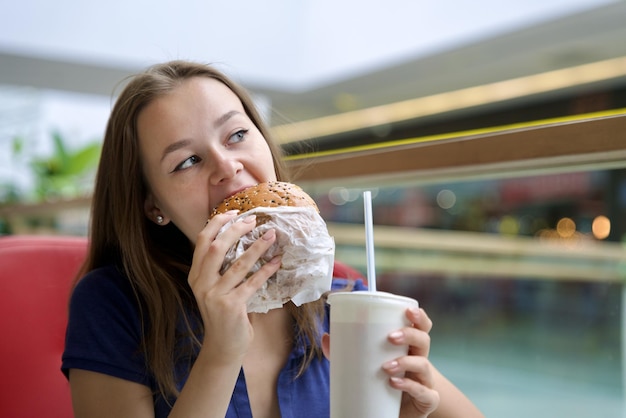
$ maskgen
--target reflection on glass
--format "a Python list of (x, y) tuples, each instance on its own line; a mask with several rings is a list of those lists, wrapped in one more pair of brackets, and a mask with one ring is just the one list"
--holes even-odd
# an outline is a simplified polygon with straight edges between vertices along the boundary
[[(400, 185), (380, 188), (373, 202), (376, 245), (378, 288), (416, 298), (434, 320), (431, 360), (469, 394), (488, 416), (525, 417), (614, 417), (623, 414), (622, 304), (622, 282), (625, 276), (626, 254), (619, 242), (624, 232), (610, 220), (626, 214), (626, 199), (615, 199), (615, 188), (626, 187), (624, 171), (595, 171), (426, 185)], [(332, 193), (321, 191), (315, 197), (337, 243), (337, 258), (365, 271), (362, 224), (362, 203), (349, 200), (350, 192), (345, 189), (343, 204), (336, 204)]]

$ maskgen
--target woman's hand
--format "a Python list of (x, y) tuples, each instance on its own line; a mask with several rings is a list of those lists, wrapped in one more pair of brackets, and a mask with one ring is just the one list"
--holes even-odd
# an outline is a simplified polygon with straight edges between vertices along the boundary
[(188, 280), (199, 307), (205, 330), (205, 344), (203, 348), (210, 350), (215, 357), (226, 361), (243, 358), (253, 337), (253, 330), (247, 315), (246, 303), (254, 294), (280, 267), (280, 257), (276, 257), (253, 274), (248, 277), (249, 272), (257, 260), (263, 255), (276, 239), (274, 230), (268, 231), (242, 254), (224, 274), (219, 274), (227, 251), (243, 235), (253, 230), (256, 225), (255, 216), (248, 216), (233, 224), (220, 234), (220, 229), (237, 214), (233, 211), (212, 218), (198, 236)]
[(437, 409), (441, 397), (436, 389), (436, 379), (438, 375), (428, 359), (430, 347), (430, 338), (429, 333), (432, 327), (432, 322), (423, 309), (413, 308), (415, 309), (407, 309), (406, 316), (414, 327), (406, 327), (391, 333), (388, 338), (391, 343), (397, 345), (409, 345), (408, 355), (389, 361), (383, 365), (383, 369), (391, 376), (405, 374), (405, 378), (390, 377), (391, 386), (404, 392), (402, 402), (400, 418), (414, 417), (426, 417)]
[[(484, 418), (483, 415), (467, 397), (432, 365), (428, 359), (430, 347), (430, 338), (429, 333), (432, 327), (432, 322), (423, 309), (407, 309), (406, 316), (414, 326), (403, 328), (389, 334), (388, 339), (394, 345), (409, 345), (408, 355), (386, 362), (382, 367), (390, 376), (390, 385), (399, 390), (403, 391), (400, 418)], [(326, 332), (322, 337), (322, 346), (325, 357), (330, 360), (330, 336)], [(391, 376), (402, 376), (404, 373), (405, 378), (395, 378)]]

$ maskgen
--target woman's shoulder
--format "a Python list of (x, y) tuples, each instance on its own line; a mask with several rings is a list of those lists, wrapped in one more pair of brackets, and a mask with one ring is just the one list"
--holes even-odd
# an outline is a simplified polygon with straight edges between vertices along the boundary
[(115, 265), (108, 265), (91, 270), (85, 274), (77, 283), (72, 293), (71, 300), (71, 306), (82, 305), (82, 306), (111, 305), (119, 307), (126, 306), (135, 310), (137, 305), (135, 293), (129, 280)]
[(86, 334), (92, 342), (98, 341), (101, 346), (110, 345), (112, 340), (119, 344), (123, 339), (127, 345), (136, 347), (139, 343), (139, 339), (141, 335), (141, 308), (135, 296), (129, 280), (113, 265), (92, 270), (79, 280), (71, 296), (69, 308), (67, 339), (80, 345)]
[(116, 290), (123, 292), (132, 291), (132, 288), (128, 279), (115, 265), (107, 265), (105, 266), (96, 268), (88, 272), (78, 280), (74, 291), (85, 292), (99, 291)]
[(71, 297), (62, 370), (67, 376), (71, 368), (77, 368), (99, 372), (148, 385), (152, 384), (145, 372), (145, 361), (140, 350), (143, 326), (140, 313), (141, 311), (129, 281), (121, 271), (112, 265), (90, 271), (80, 279), (75, 287)]

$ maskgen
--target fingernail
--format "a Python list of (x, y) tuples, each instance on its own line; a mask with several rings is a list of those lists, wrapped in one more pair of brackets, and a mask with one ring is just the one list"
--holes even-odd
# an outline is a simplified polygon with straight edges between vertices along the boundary
[(403, 382), (402, 378), (398, 377), (390, 377), (390, 380), (395, 384), (401, 384)]
[(393, 360), (394, 361), (390, 361), (383, 364), (383, 368), (390, 370), (395, 368), (399, 366), (398, 365), (399, 363), (397, 361)]
[(420, 309), (417, 307), (412, 307), (411, 306), (410, 311), (414, 316), (418, 316), (420, 313)]
[(262, 237), (262, 239), (268, 241), (274, 238), (275, 236), (275, 230), (273, 229), (269, 229)]
[(403, 335), (402, 331), (395, 331), (389, 334), (390, 339), (391, 338), (397, 340), (402, 338), (403, 336)]
[(255, 222), (256, 218), (256, 216), (254, 215), (248, 215), (250, 216), (246, 216), (243, 220), (243, 222), (248, 223), (250, 223)]
[(279, 264), (281, 261), (282, 257), (283, 256), (279, 255), (274, 257), (269, 261), (269, 264)]

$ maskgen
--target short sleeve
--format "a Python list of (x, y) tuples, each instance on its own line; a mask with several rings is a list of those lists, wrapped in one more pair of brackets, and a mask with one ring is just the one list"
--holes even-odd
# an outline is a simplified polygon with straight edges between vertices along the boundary
[(93, 371), (136, 382), (154, 388), (153, 380), (147, 372), (144, 357), (141, 351), (141, 337), (142, 329), (139, 312), (139, 307), (128, 280), (115, 267), (107, 267), (92, 271), (79, 281), (71, 296), (65, 346), (62, 361), (62, 371), (67, 377), (71, 368)]

